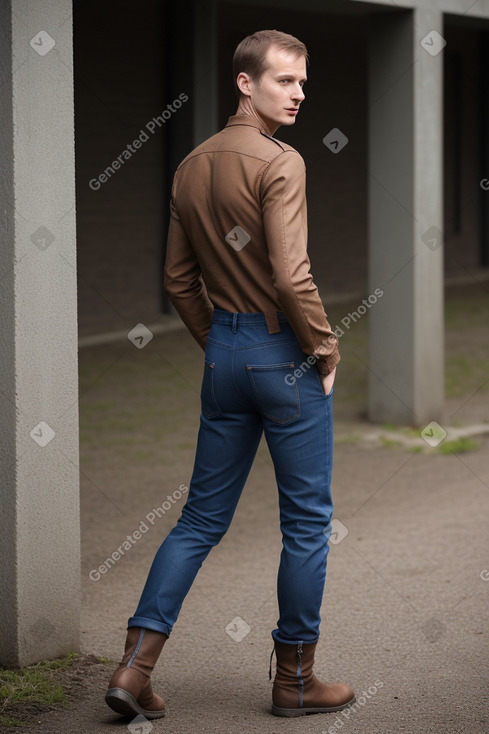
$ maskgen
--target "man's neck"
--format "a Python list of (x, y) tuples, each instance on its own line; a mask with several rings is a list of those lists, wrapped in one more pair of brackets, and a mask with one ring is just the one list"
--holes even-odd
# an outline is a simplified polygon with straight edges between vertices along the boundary
[(272, 137), (280, 125), (275, 125), (270, 121), (265, 121), (258, 113), (250, 101), (248, 97), (241, 97), (237, 108), (236, 115), (248, 115), (252, 117), (257, 121), (264, 132), (265, 132)]

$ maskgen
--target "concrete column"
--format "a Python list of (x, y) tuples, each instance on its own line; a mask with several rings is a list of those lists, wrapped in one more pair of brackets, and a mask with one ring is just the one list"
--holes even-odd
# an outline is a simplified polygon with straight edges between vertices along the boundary
[(444, 400), (443, 242), (442, 225), (442, 106), (443, 36), (442, 15), (439, 11), (420, 8), (414, 11), (374, 15), (370, 18), (369, 107), (369, 234), (370, 259), (369, 274), (370, 294), (380, 287), (384, 294), (370, 309), (369, 417), (372, 421), (422, 425), (441, 418)]
[(0, 526), (0, 665), (23, 666), (43, 658), (52, 658), (79, 649), (80, 577), (78, 451), (77, 342), (73, 82), (71, 0), (0, 0), (0, 242), (0, 475), (1, 497)]

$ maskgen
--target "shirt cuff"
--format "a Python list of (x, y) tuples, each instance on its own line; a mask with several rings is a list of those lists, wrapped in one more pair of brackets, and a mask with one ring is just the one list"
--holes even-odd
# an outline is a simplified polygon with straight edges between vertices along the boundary
[(325, 376), (329, 374), (339, 362), (341, 358), (338, 349), (335, 349), (335, 351), (325, 357), (319, 358), (316, 364), (318, 372), (321, 376)]

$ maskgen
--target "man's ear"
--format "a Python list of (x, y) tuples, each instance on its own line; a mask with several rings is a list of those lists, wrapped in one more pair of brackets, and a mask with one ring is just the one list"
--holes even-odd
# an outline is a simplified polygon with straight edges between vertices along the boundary
[(240, 72), (236, 79), (236, 84), (240, 93), (246, 96), (251, 96), (251, 92), (250, 85), (252, 81), (249, 75), (244, 72)]

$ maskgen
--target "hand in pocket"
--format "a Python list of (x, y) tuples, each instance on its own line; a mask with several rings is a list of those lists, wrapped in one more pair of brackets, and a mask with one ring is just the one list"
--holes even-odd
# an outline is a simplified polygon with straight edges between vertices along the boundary
[(327, 375), (321, 375), (321, 379), (324, 395), (329, 395), (333, 387), (335, 378), (336, 370), (335, 366), (332, 371)]

